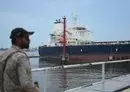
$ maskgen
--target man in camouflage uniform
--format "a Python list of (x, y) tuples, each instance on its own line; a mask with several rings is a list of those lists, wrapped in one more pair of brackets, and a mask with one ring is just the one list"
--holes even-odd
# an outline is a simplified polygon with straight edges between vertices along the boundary
[[(29, 32), (22, 28), (16, 28), (12, 30), (10, 37), (12, 43), (12, 47), (10, 48), (6, 51), (5, 52), (2, 57), (2, 59), (6, 59), (12, 52), (13, 54), (9, 57), (7, 62), (6, 65), (3, 75), (4, 79), (3, 83), (4, 89), (5, 92), (40, 92), (39, 90), (33, 82), (32, 79), (31, 70), (30, 66), (29, 59), (26, 54), (23, 50), (24, 49), (28, 49), (29, 47), (30, 42), (29, 35), (31, 35), (35, 32)], [(14, 51), (16, 53), (13, 53)]]

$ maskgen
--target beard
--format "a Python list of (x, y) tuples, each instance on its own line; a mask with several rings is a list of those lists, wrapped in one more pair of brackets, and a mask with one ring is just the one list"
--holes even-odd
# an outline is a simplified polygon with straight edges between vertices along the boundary
[(29, 44), (22, 44), (21, 47), (23, 49), (29, 49)]

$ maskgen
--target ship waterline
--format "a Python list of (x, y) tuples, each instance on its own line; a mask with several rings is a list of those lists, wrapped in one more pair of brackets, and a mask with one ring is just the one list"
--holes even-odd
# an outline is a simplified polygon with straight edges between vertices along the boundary
[[(122, 54), (110, 54), (112, 55), (107, 54), (103, 55), (105, 54), (99, 55), (100, 54), (96, 55), (98, 54), (92, 55), (88, 54), (84, 55), (73, 55), (69, 57), (66, 57), (70, 59), (67, 60), (66, 58), (65, 64), (77, 64), (81, 63), (79, 64), (83, 63), (96, 62), (107, 61), (116, 60), (120, 60), (129, 59), (130, 58), (130, 54), (120, 53)], [(52, 63), (61, 64), (62, 62), (62, 57), (56, 56), (52, 55), (54, 56), (42, 56), (45, 58), (41, 58), (41, 59), (50, 63)]]

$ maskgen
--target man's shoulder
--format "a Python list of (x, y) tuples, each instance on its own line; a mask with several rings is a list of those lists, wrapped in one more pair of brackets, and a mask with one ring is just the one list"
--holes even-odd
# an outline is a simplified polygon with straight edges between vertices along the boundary
[(16, 53), (12, 56), (19, 58), (17, 57), (22, 58), (26, 58), (27, 56), (27, 54), (25, 52), (21, 51), (16, 51)]
[(7, 58), (9, 54), (13, 51), (10, 47), (9, 49), (8, 49), (2, 53), (1, 52), (0, 58), (1, 56), (1, 60), (3, 60)]
[(2, 56), (3, 57), (5, 58), (9, 56), (10, 54), (13, 59), (14, 59), (22, 57), (23, 58), (27, 57), (27, 55), (24, 51), (15, 49), (14, 48), (10, 48), (4, 52)]

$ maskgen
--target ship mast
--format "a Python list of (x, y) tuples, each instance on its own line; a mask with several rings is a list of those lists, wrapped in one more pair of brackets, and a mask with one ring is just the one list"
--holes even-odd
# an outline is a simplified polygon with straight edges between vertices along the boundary
[(77, 15), (73, 16), (75, 15), (72, 15), (73, 23), (74, 26), (78, 25), (77, 24)]
[(66, 17), (64, 15), (63, 20), (63, 29), (64, 27), (63, 34), (63, 52), (62, 61), (65, 61), (66, 53)]

